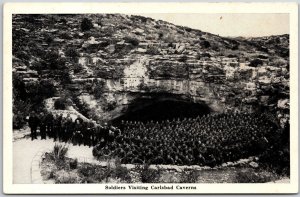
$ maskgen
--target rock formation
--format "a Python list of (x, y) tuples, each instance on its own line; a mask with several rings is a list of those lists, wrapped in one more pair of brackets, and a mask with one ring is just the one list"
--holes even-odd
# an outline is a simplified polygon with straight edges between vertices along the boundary
[[(226, 38), (186, 27), (179, 26), (163, 21), (158, 21), (140, 16), (131, 16), (115, 14), (89, 15), (13, 15), (13, 72), (22, 78), (25, 83), (38, 83), (44, 79), (52, 79), (57, 92), (55, 96), (70, 95), (75, 96), (87, 104), (89, 108), (102, 120), (111, 120), (125, 113), (128, 106), (137, 98), (148, 97), (152, 99), (168, 99), (177, 98), (190, 102), (203, 103), (209, 106), (213, 112), (252, 112), (258, 110), (270, 112), (283, 124), (289, 120), (289, 35), (284, 35), (255, 38)], [(88, 18), (95, 25), (91, 30), (83, 31), (80, 27), (82, 18)]]

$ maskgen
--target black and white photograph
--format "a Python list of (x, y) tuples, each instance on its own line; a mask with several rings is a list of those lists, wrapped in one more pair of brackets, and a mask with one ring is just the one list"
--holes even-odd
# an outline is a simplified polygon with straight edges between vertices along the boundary
[[(298, 51), (291, 51), (291, 13), (282, 11), (275, 12), (202, 12), (144, 12), (136, 9), (131, 12), (114, 11), (91, 13), (69, 12), (47, 13), (30, 11), (30, 3), (26, 13), (11, 12), (10, 63), (9, 67), (11, 99), (10, 103), (11, 130), (4, 130), (4, 135), (9, 132), (11, 153), (11, 185), (39, 185), (43, 187), (68, 183), (69, 193), (73, 184), (102, 186), (102, 193), (134, 193), (138, 192), (149, 193), (201, 193), (201, 184), (232, 184), (269, 185), (276, 191), (276, 185), (298, 184), (297, 178), (291, 178), (297, 169), (291, 170), (292, 163), (297, 164), (297, 157), (291, 158), (291, 147), (297, 147), (297, 119), (291, 131), (291, 108), (297, 109), (297, 102), (292, 104), (290, 93), (298, 84), (291, 84), (291, 75), (296, 76), (297, 64), (291, 63), (291, 54)], [(296, 4), (284, 4), (289, 8), (298, 8)]]

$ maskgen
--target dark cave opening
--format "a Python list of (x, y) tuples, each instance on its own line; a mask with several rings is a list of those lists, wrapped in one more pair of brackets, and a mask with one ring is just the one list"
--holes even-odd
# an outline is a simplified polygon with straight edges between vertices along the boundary
[(121, 122), (121, 120), (140, 121), (145, 122), (151, 120), (158, 121), (170, 119), (171, 120), (175, 118), (181, 118), (179, 119), (188, 118), (193, 118), (198, 116), (202, 116), (210, 113), (211, 111), (210, 107), (204, 103), (195, 103), (186, 99), (181, 99), (168, 97), (166, 98), (140, 98), (131, 103), (125, 113), (113, 120), (113, 124), (117, 124)]

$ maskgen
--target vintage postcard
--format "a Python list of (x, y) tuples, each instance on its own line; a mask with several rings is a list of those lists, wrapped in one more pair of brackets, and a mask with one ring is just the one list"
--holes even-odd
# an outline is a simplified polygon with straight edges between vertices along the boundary
[(241, 193), (298, 193), (298, 8), (296, 3), (6, 3), (4, 7), (4, 74), (3, 153), (4, 193), (11, 194), (160, 194)]

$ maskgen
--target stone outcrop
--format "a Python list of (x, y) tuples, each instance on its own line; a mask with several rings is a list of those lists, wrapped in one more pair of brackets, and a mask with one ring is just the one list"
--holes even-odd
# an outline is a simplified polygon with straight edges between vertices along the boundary
[[(13, 15), (13, 45), (14, 49), (13, 72), (21, 76), (25, 82), (34, 82), (50, 76), (57, 82), (58, 96), (64, 95), (65, 91), (74, 91), (81, 100), (85, 100), (105, 120), (111, 119), (123, 113), (129, 104), (136, 99), (145, 95), (156, 98), (159, 93), (167, 93), (192, 102), (206, 103), (214, 112), (266, 110), (276, 115), (283, 125), (289, 118), (289, 36), (285, 35), (256, 38), (225, 38), (198, 30), (178, 26), (162, 21), (156, 21), (150, 18), (113, 14), (103, 14), (99, 15), (85, 15), (94, 23), (94, 28), (83, 33), (80, 28), (81, 16), (77, 15), (35, 15)], [(53, 74), (53, 69), (45, 67), (45, 61), (52, 60), (44, 54), (56, 50), (65, 70), (63, 74)], [(101, 97), (95, 97), (95, 82), (101, 82)], [(74, 57), (66, 52), (71, 47), (77, 52)], [(70, 81), (60, 80), (69, 74)]]

